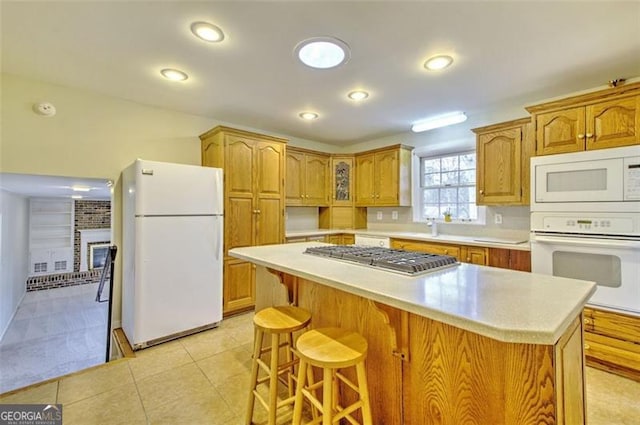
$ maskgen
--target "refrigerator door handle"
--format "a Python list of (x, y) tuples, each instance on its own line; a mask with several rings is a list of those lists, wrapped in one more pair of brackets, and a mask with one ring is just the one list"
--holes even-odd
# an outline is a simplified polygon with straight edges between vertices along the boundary
[[(221, 245), (223, 237), (222, 228), (223, 230), (222, 226), (219, 226), (219, 232), (217, 232), (218, 236), (218, 237), (215, 238), (215, 245), (214, 250), (216, 258), (216, 260), (220, 260), (221, 256)], [(219, 220), (222, 220), (222, 217), (219, 217)]]

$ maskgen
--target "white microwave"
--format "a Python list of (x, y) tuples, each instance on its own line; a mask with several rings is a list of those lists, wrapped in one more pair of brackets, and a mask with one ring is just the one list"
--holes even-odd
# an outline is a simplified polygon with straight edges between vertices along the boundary
[(567, 211), (640, 212), (640, 145), (624, 147), (536, 157), (531, 158), (531, 211)]

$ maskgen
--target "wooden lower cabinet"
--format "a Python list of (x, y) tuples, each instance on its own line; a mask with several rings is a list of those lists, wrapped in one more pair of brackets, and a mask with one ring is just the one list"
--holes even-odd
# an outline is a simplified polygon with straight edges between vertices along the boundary
[(640, 318), (621, 313), (607, 311), (594, 308), (584, 308), (585, 354), (589, 365), (640, 381)]
[(251, 263), (235, 259), (226, 259), (224, 262), (224, 274), (225, 278), (223, 290), (223, 314), (226, 315), (254, 308), (255, 301), (255, 266)]
[(433, 254), (454, 256), (458, 261), (480, 265), (487, 265), (487, 248), (481, 247), (461, 245), (457, 245), (417, 241), (398, 239), (391, 239), (391, 248), (422, 252)]
[(462, 251), (461, 253), (463, 262), (479, 265), (487, 265), (487, 249), (482, 247), (466, 246), (461, 246)]
[(326, 242), (339, 245), (350, 245), (355, 244), (355, 235), (351, 234), (333, 234), (331, 235), (327, 235), (327, 237)]
[(391, 239), (390, 243), (392, 249), (401, 249), (411, 251), (423, 252), (433, 254), (454, 256), (459, 260), (461, 260), (461, 250), (460, 246), (445, 244), (438, 244), (434, 243), (399, 239)]
[(489, 266), (522, 271), (531, 272), (531, 256), (530, 251), (513, 250), (498, 248), (488, 248), (488, 260), (486, 264)]
[[(555, 345), (544, 345), (502, 342), (311, 281), (281, 273), (269, 274), (264, 267), (258, 267), (257, 309), (292, 302), (310, 311), (313, 318), (311, 328), (337, 326), (359, 332), (367, 339), (369, 345), (366, 366), (374, 424), (397, 425), (584, 425), (584, 368), (582, 350), (582, 320), (577, 316)], [(340, 392), (344, 404), (350, 402), (349, 391), (342, 387)], [(352, 371), (347, 369), (343, 372), (352, 379)]]

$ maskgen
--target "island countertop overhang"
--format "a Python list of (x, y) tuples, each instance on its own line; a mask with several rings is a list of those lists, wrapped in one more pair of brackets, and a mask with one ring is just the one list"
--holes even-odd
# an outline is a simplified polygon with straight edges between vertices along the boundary
[(585, 304), (596, 288), (596, 283), (462, 263), (458, 266), (415, 277), (411, 277), (354, 264), (304, 254), (306, 247), (319, 246), (318, 242), (301, 243), (235, 248), (229, 251), (229, 255), (262, 266), (322, 284), (431, 319), (454, 326), (504, 342), (542, 344), (554, 345), (573, 320), (580, 314)]

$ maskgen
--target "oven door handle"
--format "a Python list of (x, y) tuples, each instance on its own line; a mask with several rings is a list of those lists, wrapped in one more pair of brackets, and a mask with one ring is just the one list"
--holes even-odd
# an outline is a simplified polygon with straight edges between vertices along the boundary
[(530, 241), (545, 244), (569, 245), (578, 246), (589, 246), (594, 247), (615, 248), (635, 250), (640, 249), (640, 241), (630, 241), (610, 239), (601, 239), (583, 238), (565, 237), (543, 236), (536, 236)]

